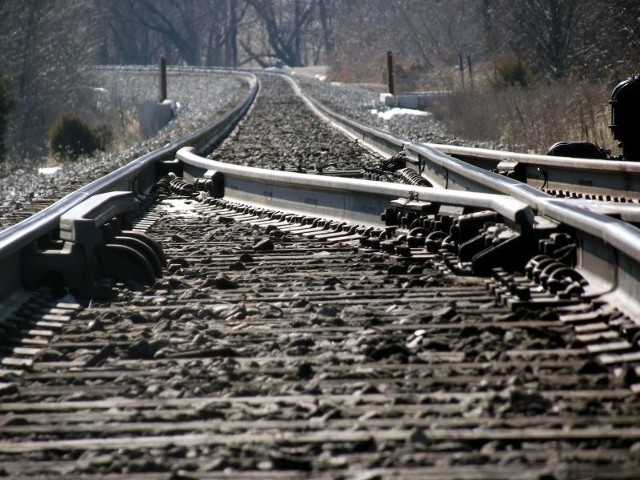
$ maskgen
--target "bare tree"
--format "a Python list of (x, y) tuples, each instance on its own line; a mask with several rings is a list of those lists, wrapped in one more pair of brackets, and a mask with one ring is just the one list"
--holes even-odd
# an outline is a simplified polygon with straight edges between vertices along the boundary
[(152, 57), (151, 53), (153, 41), (152, 36), (149, 31), (141, 31), (137, 26), (131, 11), (134, 4), (126, 0), (114, 0), (110, 2), (97, 2), (96, 7), (98, 9), (100, 45), (98, 61), (103, 64), (124, 64), (128, 65), (147, 64)]
[(389, 19), (389, 15), (395, 12), (394, 8), (389, 9), (389, 3), (385, 0), (340, 0), (339, 13), (336, 17), (333, 31), (335, 47), (330, 58), (330, 72), (333, 77), (342, 81), (382, 82), (384, 77), (382, 67), (386, 51), (391, 50), (397, 51), (393, 32), (393, 28), (387, 29), (383, 27)]
[(343, 0), (340, 4), (340, 11), (335, 30), (335, 73), (340, 72), (341, 78), (346, 79), (359, 74), (369, 81), (383, 81), (384, 56), (388, 50), (393, 51), (397, 69), (397, 86), (402, 89), (419, 87), (426, 74), (435, 70), (457, 65), (462, 54), (467, 65), (467, 57), (476, 61), (484, 58), (483, 32), (478, 0), (452, 0), (445, 2), (437, 0)]
[(178, 2), (174, 0), (113, 0), (102, 5), (102, 13), (107, 20), (104, 33), (108, 47), (104, 50), (103, 62), (108, 63), (131, 63), (146, 64), (155, 63), (158, 56), (163, 55), (170, 64), (237, 66), (238, 62), (238, 32), (247, 8), (247, 2), (239, 0), (185, 0)]
[(584, 70), (591, 73), (598, 72), (603, 76), (611, 80), (621, 79), (638, 72), (640, 61), (640, 4), (635, 0), (592, 0), (591, 14), (593, 19), (589, 29), (589, 43), (592, 47), (587, 52), (584, 66)]
[(322, 40), (325, 52), (329, 58), (332, 54), (334, 49), (333, 28), (334, 21), (338, 11), (337, 2), (329, 0), (319, 0), (318, 5), (322, 36)]
[(8, 131), (8, 143), (13, 153), (22, 151), (36, 153), (45, 149), (45, 133), (55, 117), (64, 109), (75, 109), (83, 96), (83, 73), (86, 66), (93, 63), (95, 52), (95, 17), (92, 2), (80, 0), (52, 0), (45, 2), (37, 0), (7, 1), (0, 3), (0, 58), (5, 71), (13, 85), (16, 106), (10, 119)]
[[(259, 23), (263, 27), (266, 40), (258, 45), (260, 51), (256, 52), (256, 47), (250, 43), (244, 41), (243, 45), (248, 54), (263, 66), (271, 64), (278, 60), (292, 67), (305, 65), (308, 60), (307, 56), (310, 50), (314, 27), (318, 20), (319, 0), (249, 0)], [(323, 6), (325, 7), (324, 12), (327, 13), (326, 1)], [(328, 27), (328, 18), (325, 19)]]
[[(152, 32), (156, 34), (159, 41), (154, 53), (165, 55), (175, 62), (181, 60), (188, 65), (199, 65), (201, 61), (201, 51), (200, 32), (198, 26), (198, 20), (202, 15), (194, 8), (198, 0), (185, 0), (181, 2), (175, 2), (168, 0), (155, 1), (147, 0), (121, 0), (114, 8), (120, 7), (125, 9), (125, 16), (121, 16), (124, 24), (131, 23), (143, 32)], [(120, 34), (127, 33), (131, 35), (135, 32), (131, 28), (124, 32), (120, 30)], [(120, 45), (122, 50), (126, 50), (127, 46), (124, 42)]]
[(207, 34), (207, 52), (205, 64), (209, 66), (216, 65), (230, 67), (235, 67), (240, 65), (239, 50), (239, 38), (243, 24), (249, 5), (246, 1), (230, 0), (217, 0), (208, 2), (203, 13), (207, 20), (204, 30)]
[(515, 54), (528, 62), (536, 73), (556, 79), (563, 77), (580, 63), (581, 39), (581, 30), (586, 28), (587, 17), (583, 2), (579, 0), (523, 0), (517, 3), (506, 0), (496, 1), (495, 9), (499, 20), (504, 27), (504, 39)]

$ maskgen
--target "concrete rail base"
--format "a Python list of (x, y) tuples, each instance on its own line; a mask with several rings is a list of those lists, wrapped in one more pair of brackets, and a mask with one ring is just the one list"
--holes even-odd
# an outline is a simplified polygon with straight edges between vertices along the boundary
[(138, 109), (139, 122), (141, 135), (146, 139), (154, 136), (165, 126), (169, 123), (174, 116), (175, 108), (175, 103), (169, 99), (162, 102), (146, 101), (141, 104)]
[(394, 95), (389, 93), (380, 94), (380, 102), (386, 106), (413, 109), (423, 109), (429, 107), (434, 100), (446, 98), (451, 92), (437, 92), (421, 92), (398, 94)]

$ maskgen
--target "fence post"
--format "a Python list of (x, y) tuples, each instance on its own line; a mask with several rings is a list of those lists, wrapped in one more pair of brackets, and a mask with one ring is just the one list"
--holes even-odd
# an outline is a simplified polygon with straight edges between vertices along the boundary
[(164, 57), (160, 57), (159, 64), (159, 101), (162, 102), (167, 99), (167, 91), (166, 68), (166, 62)]
[(394, 80), (393, 59), (393, 55), (391, 51), (387, 51), (387, 67), (388, 91), (391, 95), (395, 95), (395, 84)]

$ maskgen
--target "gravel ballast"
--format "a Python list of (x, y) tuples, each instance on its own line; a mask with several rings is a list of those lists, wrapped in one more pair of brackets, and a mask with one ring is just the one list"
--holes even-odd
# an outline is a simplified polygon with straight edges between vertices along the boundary
[[(0, 229), (9, 227), (13, 222), (5, 217), (33, 202), (58, 198), (149, 152), (157, 149), (208, 124), (237, 102), (248, 86), (240, 75), (201, 70), (174, 69), (168, 72), (169, 97), (177, 104), (177, 116), (153, 138), (140, 142), (116, 152), (108, 152), (78, 161), (63, 163), (54, 173), (42, 174), (35, 165), (15, 170), (0, 179)], [(342, 114), (413, 141), (461, 145), (466, 143), (447, 132), (446, 128), (429, 114), (384, 116), (390, 109), (381, 105), (379, 98), (381, 87), (350, 85), (327, 82), (291, 71), (293, 77), (309, 95)], [(266, 118), (259, 128), (269, 129), (268, 123), (279, 124), (287, 123), (291, 131), (290, 157), (275, 158), (267, 143), (257, 142), (251, 152), (233, 152), (231, 162), (257, 166), (276, 163), (282, 168), (296, 168), (311, 171), (336, 163), (342, 168), (356, 168), (375, 159), (369, 156), (358, 146), (352, 145), (353, 159), (336, 158), (334, 145), (350, 141), (333, 132), (325, 133), (326, 151), (301, 153), (300, 138), (304, 139), (305, 125), (298, 118), (314, 118), (300, 102), (300, 117), (292, 118)], [(157, 74), (153, 68), (129, 67), (97, 69), (95, 85), (99, 99), (109, 105), (122, 105), (130, 110), (145, 100), (154, 100), (157, 96)], [(297, 101), (289, 91), (283, 96), (267, 101), (278, 102)], [(214, 152), (213, 157), (228, 156), (228, 152)]]
[[(237, 103), (241, 95), (246, 93), (248, 86), (242, 76), (210, 71), (169, 70), (168, 75), (169, 96), (177, 105), (177, 112), (173, 120), (154, 137), (134, 144), (118, 152), (102, 152), (92, 157), (73, 162), (59, 163), (60, 168), (49, 174), (39, 173), (39, 165), (33, 165), (15, 170), (0, 179), (0, 230), (11, 225), (4, 217), (36, 200), (60, 198), (71, 191), (118, 168), (147, 153), (158, 149), (207, 125)], [(158, 76), (154, 70), (141, 68), (114, 68), (96, 70), (96, 84), (110, 104), (117, 102), (130, 107), (148, 100), (156, 100)]]
[[(380, 160), (357, 142), (328, 126), (314, 114), (294, 92), (290, 85), (282, 77), (275, 75), (259, 75), (261, 89), (248, 118), (244, 120), (227, 140), (209, 156), (214, 159), (225, 162), (255, 167), (277, 169), (294, 169), (300, 172), (320, 172), (328, 168), (347, 169), (361, 169), (364, 165), (377, 164)], [(289, 108), (282, 108), (283, 104)]]
[(380, 100), (380, 95), (383, 91), (383, 86), (367, 86), (328, 82), (320, 77), (312, 77), (293, 73), (294, 77), (305, 91), (315, 99), (337, 112), (363, 123), (377, 127), (384, 131), (395, 134), (415, 142), (461, 145), (469, 143), (451, 134), (442, 123), (438, 122), (430, 112), (405, 110), (399, 111), (383, 105)]

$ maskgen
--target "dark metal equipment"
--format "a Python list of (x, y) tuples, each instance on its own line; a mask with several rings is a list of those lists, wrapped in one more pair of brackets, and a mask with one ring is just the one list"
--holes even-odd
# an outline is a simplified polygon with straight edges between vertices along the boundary
[(638, 118), (638, 113), (640, 110), (640, 79), (638, 74), (634, 74), (628, 79), (623, 81), (616, 86), (612, 93), (610, 102), (611, 106), (611, 128), (614, 139), (618, 140), (621, 148), (623, 158), (627, 160), (640, 160), (640, 122)]
[(638, 116), (640, 109), (640, 75), (636, 74), (621, 82), (613, 89), (610, 100), (611, 110), (611, 120), (610, 127), (614, 139), (618, 141), (618, 145), (622, 151), (621, 157), (611, 157), (610, 152), (591, 142), (559, 142), (555, 144), (547, 151), (546, 155), (592, 159), (618, 159), (636, 161), (640, 160), (640, 123)]
[(609, 152), (595, 144), (590, 142), (568, 142), (562, 141), (555, 144), (547, 151), (547, 155), (578, 158), (593, 159), (605, 159), (609, 158)]

